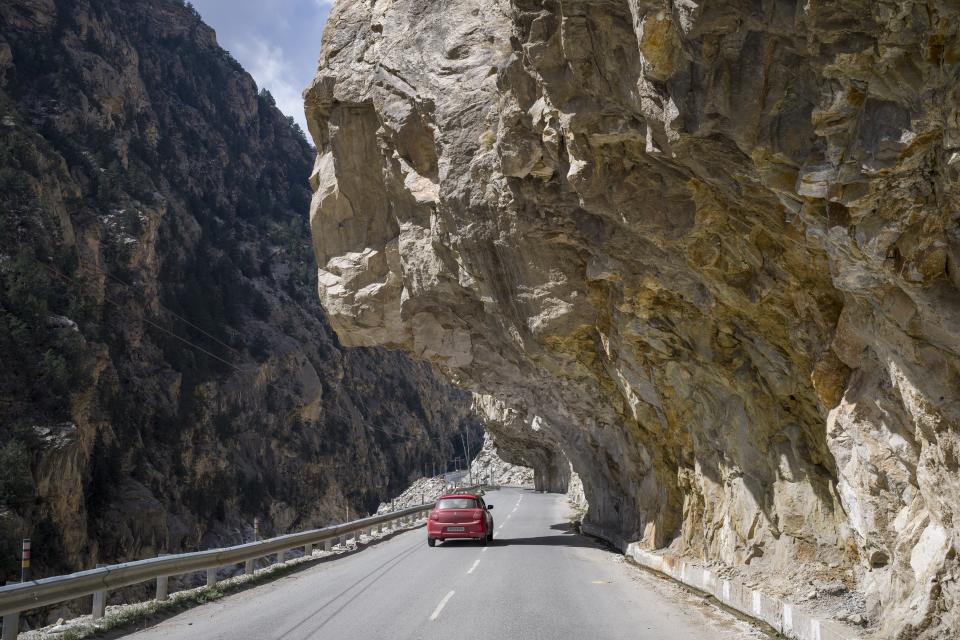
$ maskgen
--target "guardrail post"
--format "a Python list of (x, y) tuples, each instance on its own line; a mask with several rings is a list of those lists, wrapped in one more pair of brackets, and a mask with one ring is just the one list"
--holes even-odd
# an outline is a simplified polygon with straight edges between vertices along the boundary
[(19, 632), (19, 613), (11, 613), (3, 616), (3, 623), (2, 640), (16, 640)]
[(311, 556), (313, 553), (313, 544), (306, 544), (304, 548), (304, 555), (307, 556)]
[[(106, 599), (106, 590), (101, 590), (93, 593), (92, 613), (91, 614), (93, 620), (99, 620), (103, 618), (105, 613)], [(103, 564), (97, 564), (96, 567), (101, 568), (107, 565)]]
[(284, 561), (285, 554), (285, 550), (281, 550), (277, 552), (276, 557), (276, 563), (279, 564), (283, 563)]
[(209, 568), (206, 572), (206, 587), (214, 587), (217, 583), (217, 568)]
[(244, 574), (248, 575), (252, 575), (255, 571), (255, 559), (250, 559), (245, 562)]
[(324, 540), (324, 551), (328, 553), (332, 551), (332, 540), (330, 539), (326, 539), (328, 540)]
[(158, 601), (162, 601), (168, 599), (168, 576), (158, 576), (156, 580), (156, 594), (155, 599)]
[[(155, 600), (160, 601), (166, 600), (168, 597), (168, 576), (157, 576), (156, 581)], [(158, 553), (157, 558), (163, 557), (166, 554)]]

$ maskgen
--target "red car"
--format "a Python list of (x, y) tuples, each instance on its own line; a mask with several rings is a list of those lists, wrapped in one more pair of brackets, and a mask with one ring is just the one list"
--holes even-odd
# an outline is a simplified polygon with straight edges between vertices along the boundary
[(433, 547), (439, 541), (454, 539), (475, 539), (485, 546), (493, 537), (493, 518), (489, 512), (494, 505), (486, 505), (481, 497), (473, 494), (461, 493), (444, 495), (439, 498), (435, 507), (431, 510), (427, 524), (428, 546)]

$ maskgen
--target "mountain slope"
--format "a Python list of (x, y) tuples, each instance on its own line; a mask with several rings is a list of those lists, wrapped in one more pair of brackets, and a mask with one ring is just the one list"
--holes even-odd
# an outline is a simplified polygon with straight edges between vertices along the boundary
[(267, 533), (328, 523), (375, 507), (427, 467), (450, 459), (463, 431), (478, 445), (481, 429), (466, 396), (398, 353), (377, 349), (343, 349), (334, 336), (315, 297), (315, 270), (306, 220), (312, 150), (296, 127), (217, 42), (214, 33), (191, 8), (173, 0), (18, 0), (0, 5), (0, 479), (0, 577), (14, 578), (19, 537), (33, 537), (38, 575), (249, 538), (253, 517), (260, 517)]

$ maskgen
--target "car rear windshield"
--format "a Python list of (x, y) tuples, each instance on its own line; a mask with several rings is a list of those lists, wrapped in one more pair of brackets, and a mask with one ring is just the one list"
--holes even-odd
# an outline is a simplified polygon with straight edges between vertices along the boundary
[(437, 507), (439, 509), (471, 509), (478, 508), (476, 500), (471, 498), (446, 498), (439, 500)]

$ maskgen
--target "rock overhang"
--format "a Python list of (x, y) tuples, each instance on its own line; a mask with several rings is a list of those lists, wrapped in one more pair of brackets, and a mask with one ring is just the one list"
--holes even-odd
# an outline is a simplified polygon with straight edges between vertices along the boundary
[[(954, 503), (936, 488), (957, 483), (949, 471), (957, 438), (955, 296), (957, 173), (949, 153), (958, 146), (956, 10), (934, 1), (922, 17), (908, 2), (850, 7), (816, 1), (788, 12), (780, 3), (749, 11), (731, 1), (667, 7), (658, 2), (490, 2), (448, 7), (433, 2), (339, 3), (327, 32), (318, 77), (304, 96), (318, 155), (312, 222), (320, 263), (320, 292), (335, 328), (350, 344), (388, 344), (432, 361), (460, 385), (497, 398), (499, 415), (515, 411), (500, 438), (529, 451), (532, 416), (540, 417), (540, 439), (566, 454), (583, 477), (591, 508), (588, 521), (631, 540), (776, 572), (794, 560), (845, 568), (890, 616), (887, 628), (937, 629), (935, 597), (910, 563), (911, 548), (934, 549), (935, 561), (916, 561), (925, 576), (942, 574), (955, 564), (927, 528), (942, 527), (952, 541)], [(905, 614), (895, 599), (909, 594), (924, 605)]]

